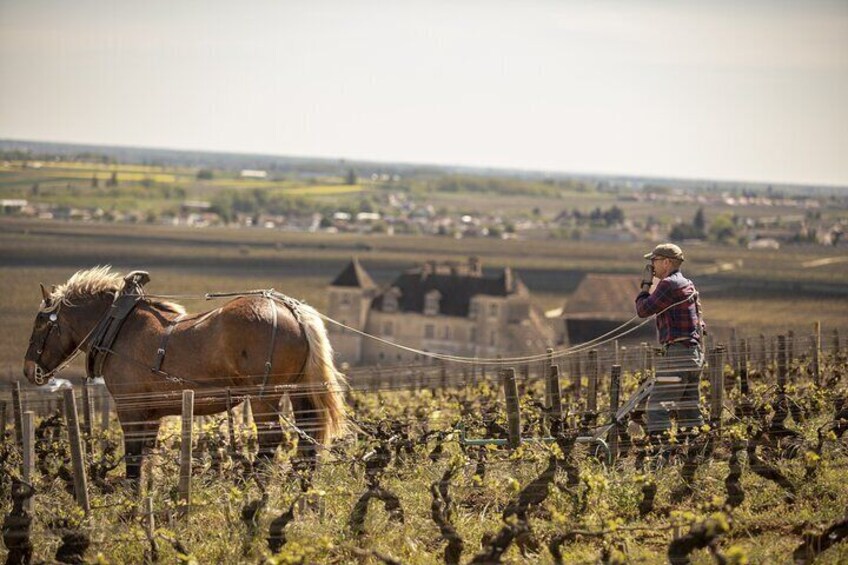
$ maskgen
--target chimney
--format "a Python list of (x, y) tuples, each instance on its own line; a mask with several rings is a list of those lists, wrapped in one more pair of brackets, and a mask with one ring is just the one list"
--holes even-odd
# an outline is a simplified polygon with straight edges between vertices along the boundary
[(468, 266), (469, 276), (477, 277), (482, 276), (482, 268), (481, 263), (479, 258), (475, 256), (468, 258)]
[(505, 292), (509, 293), (513, 291), (513, 283), (514, 285), (513, 275), (510, 267), (505, 267), (503, 273)]
[(423, 263), (421, 272), (422, 278), (426, 278), (426, 277), (431, 275), (435, 275), (437, 270), (437, 262), (434, 260), (430, 260)]

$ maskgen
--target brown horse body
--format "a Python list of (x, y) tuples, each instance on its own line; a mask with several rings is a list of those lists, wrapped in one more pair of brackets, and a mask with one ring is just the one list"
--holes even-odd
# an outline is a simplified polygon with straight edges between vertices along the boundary
[[(297, 429), (310, 437), (299, 440), (299, 456), (314, 462), (316, 446), (328, 442), (344, 428), (344, 408), (341, 396), (343, 377), (336, 371), (323, 322), (313, 308), (294, 302), (283, 303), (269, 295), (240, 296), (211, 312), (186, 316), (179, 305), (142, 298), (126, 319), (101, 368), (105, 382), (115, 402), (124, 437), (128, 479), (138, 480), (144, 451), (155, 442), (161, 417), (181, 413), (181, 390), (195, 389), (195, 414), (204, 415), (225, 411), (229, 393), (237, 403), (249, 395), (257, 428), (260, 458), (271, 459), (282, 439), (279, 405), (284, 393), (290, 397)], [(121, 291), (123, 280), (104, 267), (76, 273), (67, 283), (47, 294), (36, 319), (24, 367), (25, 377), (37, 384), (78, 349), (90, 355), (90, 335), (112, 306), (115, 295)], [(154, 370), (156, 356), (168, 332), (164, 356), (159, 372)]]

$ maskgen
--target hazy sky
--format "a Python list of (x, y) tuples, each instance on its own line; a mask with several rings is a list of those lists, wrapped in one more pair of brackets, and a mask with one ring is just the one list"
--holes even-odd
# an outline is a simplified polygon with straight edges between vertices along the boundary
[(848, 185), (848, 1), (601, 1), (435, 1), (180, 1), (0, 0), (0, 137), (22, 139), (537, 169), (543, 170), (814, 183)]

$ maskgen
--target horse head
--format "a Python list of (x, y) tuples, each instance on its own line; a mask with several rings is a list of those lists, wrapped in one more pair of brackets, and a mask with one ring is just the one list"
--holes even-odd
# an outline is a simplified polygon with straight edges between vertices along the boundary
[(34, 321), (33, 328), (25, 358), (24, 367), (24, 376), (31, 382), (40, 386), (46, 382), (46, 376), (68, 358), (76, 348), (78, 344), (74, 342), (72, 332), (68, 331), (67, 315), (61, 312), (61, 301), (55, 299), (41, 284), (42, 299), (43, 299)]

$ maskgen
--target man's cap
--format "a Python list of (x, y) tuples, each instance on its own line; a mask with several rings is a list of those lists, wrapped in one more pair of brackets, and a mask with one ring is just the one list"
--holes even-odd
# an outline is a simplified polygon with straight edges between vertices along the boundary
[(644, 259), (652, 259), (658, 257), (673, 259), (684, 261), (684, 253), (680, 247), (671, 243), (665, 243), (656, 246), (652, 252), (644, 255)]

